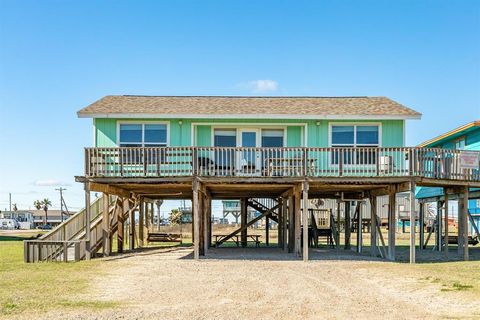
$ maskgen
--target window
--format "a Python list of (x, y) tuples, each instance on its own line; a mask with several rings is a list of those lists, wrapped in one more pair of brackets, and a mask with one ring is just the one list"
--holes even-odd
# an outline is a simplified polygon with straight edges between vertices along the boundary
[(460, 150), (464, 150), (466, 145), (465, 137), (462, 137), (456, 140), (455, 141), (455, 149)]
[(266, 129), (262, 130), (262, 147), (283, 147), (283, 130), (281, 129)]
[(359, 147), (369, 148), (370, 147), (379, 147), (379, 125), (333, 125), (331, 128), (331, 146), (336, 147), (347, 148), (341, 152), (337, 151), (332, 152), (332, 164), (339, 164), (339, 158), (343, 156), (343, 164), (376, 164), (375, 150), (348, 150), (348, 148)]
[(167, 124), (120, 124), (119, 145), (121, 147), (163, 147), (167, 146)]
[[(236, 129), (214, 129), (214, 147), (236, 147), (236, 138), (237, 136)], [(223, 168), (231, 168), (234, 163), (234, 154), (235, 156), (234, 150), (228, 149), (215, 150), (215, 162), (218, 167)]]

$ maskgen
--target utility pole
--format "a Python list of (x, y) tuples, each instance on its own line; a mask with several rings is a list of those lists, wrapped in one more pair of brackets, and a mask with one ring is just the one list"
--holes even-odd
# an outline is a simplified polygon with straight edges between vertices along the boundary
[(9, 193), (9, 211), (12, 211), (12, 204), (11, 197), (11, 193)]
[(68, 189), (64, 188), (60, 187), (60, 188), (54, 190), (61, 192), (60, 193), (60, 210), (61, 218), (61, 222), (63, 222), (63, 213), (64, 215), (63, 208), (64, 201), (63, 198), (63, 191), (65, 191)]

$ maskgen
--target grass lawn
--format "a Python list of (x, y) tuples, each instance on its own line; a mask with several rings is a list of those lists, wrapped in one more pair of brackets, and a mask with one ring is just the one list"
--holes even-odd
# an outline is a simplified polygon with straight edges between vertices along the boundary
[(31, 313), (42, 312), (57, 308), (100, 308), (113, 307), (111, 303), (83, 300), (77, 295), (88, 289), (90, 276), (103, 272), (101, 260), (85, 261), (77, 263), (47, 263), (27, 264), (23, 262), (23, 244), (22, 240), (38, 233), (34, 234), (16, 234), (0, 235), (0, 317), (4, 317), (25, 312)]

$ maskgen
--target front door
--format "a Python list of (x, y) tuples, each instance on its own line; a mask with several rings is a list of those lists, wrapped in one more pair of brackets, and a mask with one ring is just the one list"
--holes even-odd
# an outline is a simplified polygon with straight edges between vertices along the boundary
[(256, 176), (261, 175), (261, 153), (258, 148), (260, 144), (260, 129), (241, 129), (239, 133), (240, 145), (243, 149), (238, 152), (237, 164), (237, 168), (239, 175), (243, 175)]

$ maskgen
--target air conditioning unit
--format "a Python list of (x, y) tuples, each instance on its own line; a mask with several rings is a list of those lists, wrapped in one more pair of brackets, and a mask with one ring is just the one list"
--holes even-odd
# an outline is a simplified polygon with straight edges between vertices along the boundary
[(392, 172), (393, 170), (393, 160), (392, 156), (380, 156), (379, 159), (379, 170), (382, 172)]

